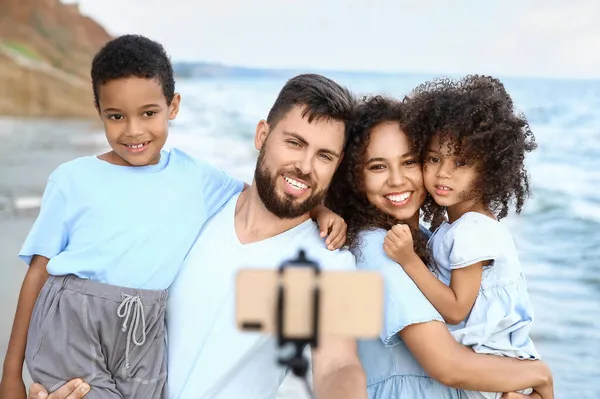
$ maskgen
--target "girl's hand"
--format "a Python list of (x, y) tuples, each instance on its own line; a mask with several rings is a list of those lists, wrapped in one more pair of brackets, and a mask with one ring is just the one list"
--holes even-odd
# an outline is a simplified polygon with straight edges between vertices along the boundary
[(397, 224), (389, 230), (384, 240), (384, 244), (383, 245), (385, 253), (393, 260), (401, 265), (410, 263), (417, 256), (414, 251), (412, 234), (409, 227), (404, 224)]

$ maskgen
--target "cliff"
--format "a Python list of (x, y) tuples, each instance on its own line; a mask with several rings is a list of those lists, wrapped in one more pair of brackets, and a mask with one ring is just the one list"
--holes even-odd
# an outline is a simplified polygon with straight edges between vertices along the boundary
[(75, 4), (63, 4), (58, 0), (0, 0), (0, 115), (47, 117), (89, 117), (95, 115), (89, 73), (92, 58), (96, 51), (111, 37), (104, 28), (90, 18), (82, 15)]

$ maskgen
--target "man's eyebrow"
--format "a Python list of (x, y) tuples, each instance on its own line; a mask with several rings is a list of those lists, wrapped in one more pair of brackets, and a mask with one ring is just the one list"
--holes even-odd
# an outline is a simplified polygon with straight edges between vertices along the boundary
[[(306, 145), (305, 146), (309, 144), (303, 137), (296, 133), (287, 131), (282, 132), (284, 135), (292, 137), (299, 141), (302, 145)], [(337, 152), (333, 150), (324, 148), (320, 148), (319, 152), (331, 155), (337, 158), (341, 157), (340, 153)]]
[(296, 133), (292, 132), (284, 131), (283, 134), (294, 138), (301, 142), (304, 145), (308, 145), (308, 143), (303, 137)]

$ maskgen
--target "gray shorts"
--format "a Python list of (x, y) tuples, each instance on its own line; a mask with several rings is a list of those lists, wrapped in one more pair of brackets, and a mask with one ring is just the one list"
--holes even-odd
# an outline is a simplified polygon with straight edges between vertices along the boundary
[(166, 398), (166, 346), (165, 315), (167, 291), (140, 290), (113, 286), (71, 276), (50, 276), (40, 293), (33, 311), (27, 341), (26, 362), (31, 378), (52, 392), (73, 378), (81, 378), (90, 384), (91, 390), (86, 399)]

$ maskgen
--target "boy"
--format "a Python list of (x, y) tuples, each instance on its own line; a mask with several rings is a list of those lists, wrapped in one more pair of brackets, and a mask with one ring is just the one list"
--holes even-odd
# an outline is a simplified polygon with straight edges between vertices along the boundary
[[(164, 316), (168, 289), (203, 225), (230, 197), (243, 189), (244, 183), (178, 150), (162, 150), (167, 138), (169, 121), (177, 117), (181, 96), (175, 92), (172, 66), (162, 46), (142, 36), (126, 35), (107, 43), (94, 58), (91, 71), (95, 105), (104, 126), (107, 140), (112, 150), (102, 155), (79, 158), (59, 166), (49, 177), (39, 215), (19, 255), (29, 266), (21, 291), (2, 378), (1, 398), (26, 398), (21, 373), (24, 359), (34, 381), (39, 382), (51, 392), (72, 378), (81, 376), (91, 385), (93, 398), (162, 398), (166, 396), (166, 350)], [(321, 212), (318, 221), (332, 220), (329, 212)]]

